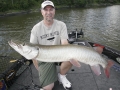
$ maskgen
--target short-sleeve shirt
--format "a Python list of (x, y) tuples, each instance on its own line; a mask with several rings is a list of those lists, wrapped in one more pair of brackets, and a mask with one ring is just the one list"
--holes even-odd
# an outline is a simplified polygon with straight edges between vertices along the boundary
[(30, 42), (31, 43), (35, 44), (48, 45), (60, 45), (61, 43), (61, 39), (68, 39), (67, 28), (65, 23), (61, 21), (54, 19), (54, 21), (51, 27), (44, 26), (46, 25), (44, 24), (43, 20), (36, 24), (31, 31)]

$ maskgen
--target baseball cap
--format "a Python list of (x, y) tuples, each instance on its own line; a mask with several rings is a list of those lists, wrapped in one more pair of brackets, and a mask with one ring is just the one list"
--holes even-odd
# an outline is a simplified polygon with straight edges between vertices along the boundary
[(47, 1), (49, 0), (45, 1), (41, 4), (41, 9), (43, 9), (48, 5), (53, 6), (51, 7), (55, 7), (52, 1)]

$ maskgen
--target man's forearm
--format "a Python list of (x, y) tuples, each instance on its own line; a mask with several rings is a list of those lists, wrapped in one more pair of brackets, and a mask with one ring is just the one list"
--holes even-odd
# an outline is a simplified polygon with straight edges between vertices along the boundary
[(34, 65), (37, 70), (38, 70), (38, 64), (37, 60), (32, 60)]

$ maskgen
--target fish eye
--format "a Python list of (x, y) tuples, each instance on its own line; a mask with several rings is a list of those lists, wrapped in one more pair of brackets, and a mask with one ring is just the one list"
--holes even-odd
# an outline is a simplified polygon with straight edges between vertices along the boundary
[(34, 48), (37, 50), (39, 50), (39, 47), (37, 46)]
[(39, 50), (39, 48), (36, 49)]
[(27, 44), (23, 43), (23, 47), (24, 46)]

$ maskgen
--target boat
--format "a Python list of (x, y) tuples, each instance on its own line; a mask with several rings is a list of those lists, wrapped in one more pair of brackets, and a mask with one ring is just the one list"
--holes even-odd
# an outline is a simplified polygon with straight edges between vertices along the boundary
[(110, 47), (103, 45), (99, 43), (88, 41), (82, 40), (78, 38), (83, 37), (84, 37), (84, 32), (83, 34), (82, 28), (80, 32), (79, 33), (76, 28), (76, 31), (72, 31), (68, 34), (69, 38), (69, 40), (68, 40), (70, 44), (75, 44), (75, 43), (79, 45), (83, 44), (83, 45), (87, 46), (92, 47), (98, 46), (103, 48), (103, 50), (102, 54), (106, 56), (114, 61), (119, 64), (120, 64), (120, 51), (114, 49)]
[[(5, 72), (0, 73), (0, 90), (8, 90), (10, 87), (15, 81), (16, 80), (17, 80), (22, 73), (28, 68), (28, 66), (32, 64), (32, 61), (31, 60), (27, 60), (27, 59), (21, 56), (22, 57), (18, 59), (14, 59), (10, 58), (10, 62), (11, 62), (15, 63), (4, 71)], [(9, 56), (0, 56), (3, 58), (9, 58)]]
[[(84, 32), (82, 31), (82, 29), (79, 31), (77, 29), (75, 31), (71, 31), (68, 35), (69, 36), (69, 39), (68, 40), (70, 44), (75, 44), (75, 45), (84, 45), (89, 47), (95, 47), (95, 46), (99, 46), (103, 48), (103, 52), (102, 52), (102, 55), (104, 55), (105, 57), (109, 58), (112, 60), (116, 63), (113, 65), (113, 67), (115, 70), (120, 71), (120, 51), (116, 50), (112, 48), (107, 46), (109, 46), (102, 45), (98, 43), (92, 42), (91, 41), (82, 40), (80, 38), (83, 38), (84, 37)], [(1, 86), (1, 89), (0, 90), (8, 90), (9, 88), (11, 88), (12, 85), (14, 84), (18, 78), (21, 78), (20, 76), (21, 76), (21, 75), (24, 71), (26, 71), (26, 69), (28, 69), (28, 67), (30, 67), (31, 64), (32, 64), (32, 60), (31, 61), (30, 60), (28, 60), (25, 58), (24, 57), (21, 57), (20, 59), (15, 60), (16, 62), (10, 68), (8, 68), (8, 70), (5, 71), (4, 73), (0, 74), (0, 86)], [(57, 90), (58, 88), (61, 88), (62, 86), (59, 86), (59, 84), (57, 82), (56, 87), (53, 90)], [(71, 71), (78, 71), (75, 68), (72, 68)], [(39, 85), (34, 85), (34, 84), (33, 85), (34, 85), (34, 87), (40, 88)], [(29, 90), (28, 88), (31, 86), (27, 87), (27, 89), (25, 89), (25, 90)], [(33, 78), (32, 78), (32, 83), (33, 83)], [(24, 89), (19, 89), (19, 90), (24, 90)], [(34, 89), (34, 90), (38, 90), (38, 89)], [(59, 90), (63, 90), (63, 89), (59, 89)], [(10, 90), (13, 90), (13, 89), (10, 89)], [(15, 90), (18, 90), (18, 89), (15, 89)], [(30, 90), (33, 90), (33, 89), (30, 89)], [(76, 90), (76, 89), (73, 89), (73, 90)], [(21, 77), (24, 78), (24, 77)], [(32, 75), (32, 74), (31, 74)]]

